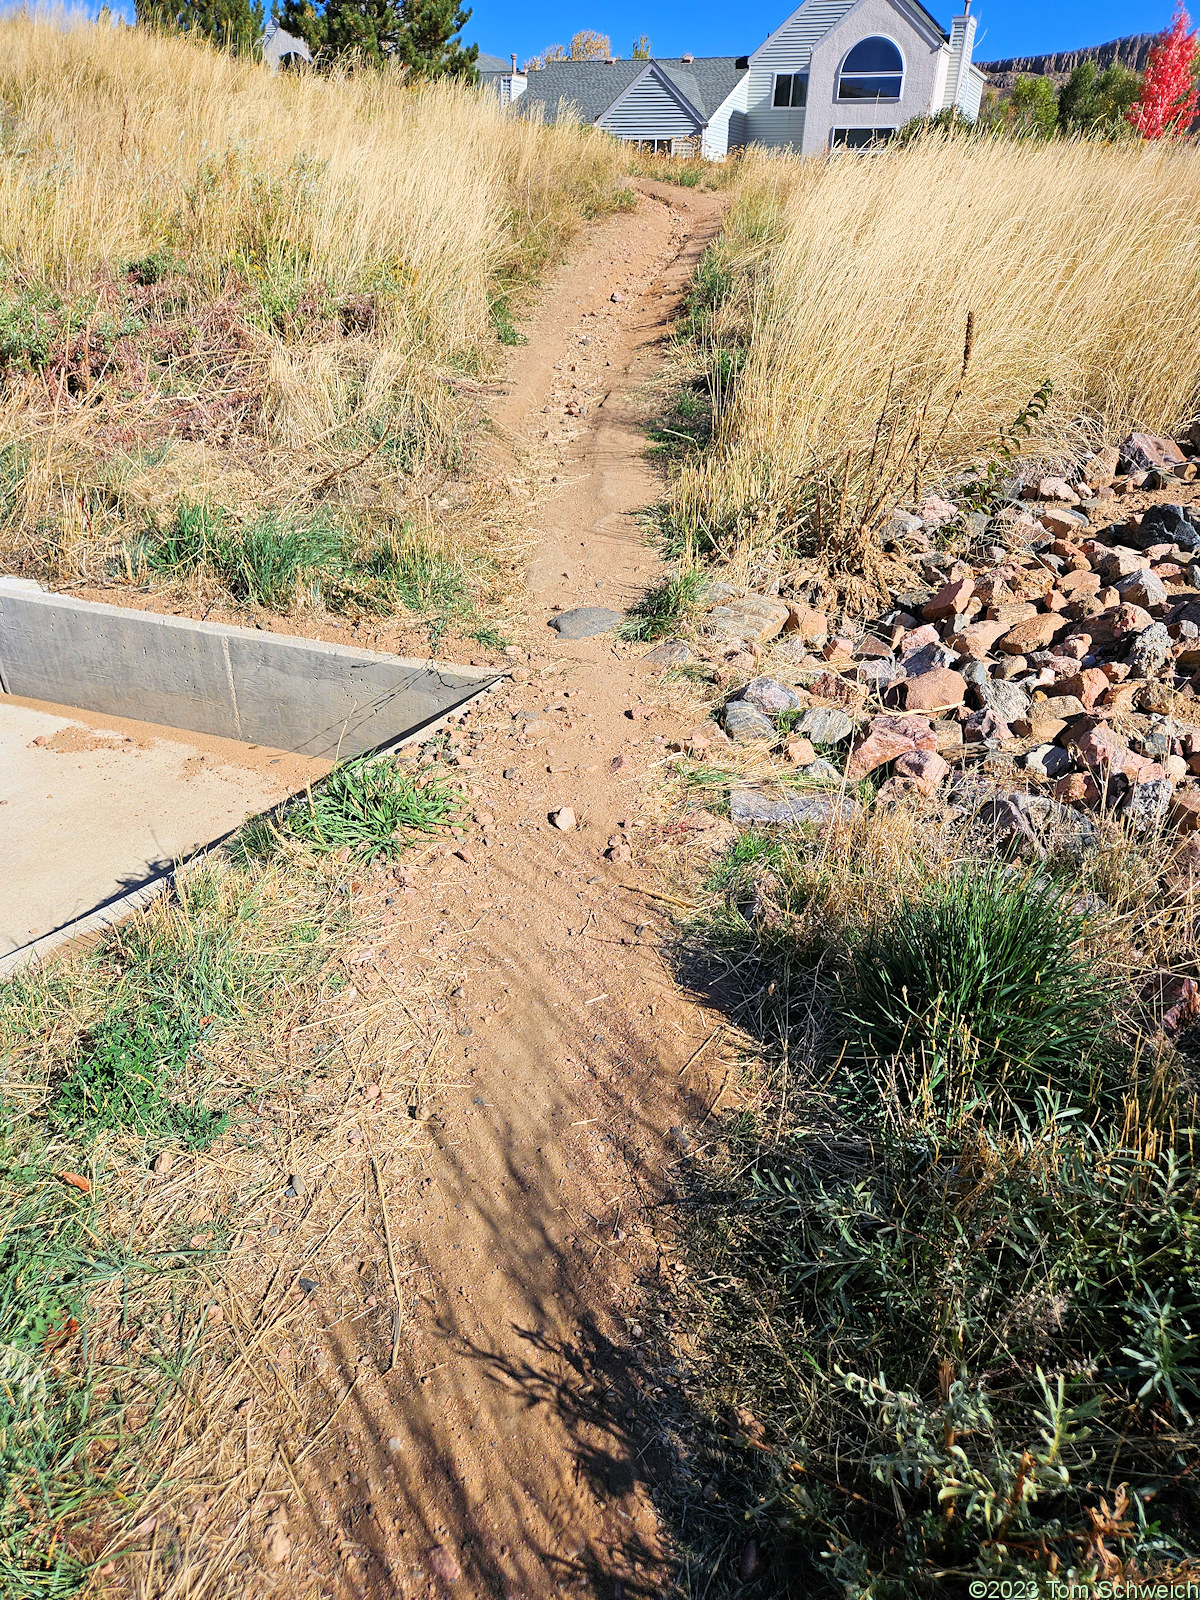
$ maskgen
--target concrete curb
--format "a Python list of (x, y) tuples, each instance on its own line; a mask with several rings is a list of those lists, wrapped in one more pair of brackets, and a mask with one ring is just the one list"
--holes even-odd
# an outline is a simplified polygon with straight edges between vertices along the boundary
[[(113, 926), (146, 906), (172, 886), (179, 870), (223, 850), (231, 837), (247, 824), (243, 824), (197, 850), (173, 862), (152, 879), (24, 945), (0, 955), (0, 982), (29, 966), (36, 965), (66, 944)], [(493, 678), (463, 701), (435, 721), (365, 754), (382, 755), (428, 737), (477, 700), (494, 691), (504, 679), (504, 674)], [(308, 791), (299, 790), (257, 816), (275, 819), (282, 816)]]
[(452, 708), (496, 674), (239, 627), (117, 607), (45, 591), (34, 581), (0, 577), (0, 688), (7, 694), (263, 745), (316, 758), (341, 760), (381, 747)]
[[(505, 678), (506, 674), (428, 661), (422, 662), (322, 642), (88, 602), (45, 591), (36, 581), (0, 576), (0, 693), (231, 738), (335, 761), (397, 749), (427, 737)], [(0, 980), (71, 942), (114, 925), (170, 887), (179, 868), (225, 847), (229, 833), (175, 861), (133, 889), (0, 956)], [(297, 800), (295, 793), (260, 816), (280, 816)]]

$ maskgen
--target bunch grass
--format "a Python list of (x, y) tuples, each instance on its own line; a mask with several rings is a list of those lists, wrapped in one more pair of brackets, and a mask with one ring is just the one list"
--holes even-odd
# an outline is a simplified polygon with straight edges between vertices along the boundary
[(868, 929), (857, 947), (837, 1007), (842, 1058), (857, 1068), (860, 1086), (881, 1105), (886, 1084), (907, 1102), (919, 1097), (927, 1118), (994, 1115), (1001, 1104), (1025, 1112), (1037, 1110), (1039, 1093), (1073, 1094), (1081, 1106), (1112, 1097), (1111, 1073), (1117, 1029), (1116, 984), (1087, 945), (1087, 921), (1068, 904), (1062, 885), (1047, 876), (994, 864), (973, 863), (896, 907), (886, 919)]
[(321, 854), (345, 852), (359, 863), (394, 858), (411, 845), (413, 835), (434, 833), (447, 827), (461, 811), (459, 796), (431, 772), (408, 773), (386, 758), (362, 758), (342, 765), (286, 817), (287, 832)]
[(391, 614), (402, 608), (421, 615), (436, 611), (467, 616), (473, 610), (470, 581), (459, 553), (405, 525), (368, 533), (327, 511), (285, 514), (269, 509), (239, 524), (225, 509), (208, 503), (181, 502), (163, 534), (141, 538), (125, 553), (128, 568), (214, 584), (230, 603), (283, 613), (305, 606), (357, 613)]
[[(594, 130), (509, 116), (481, 90), (449, 83), (415, 85), (399, 71), (282, 75), (198, 41), (69, 16), (17, 11), (0, 20), (0, 89), (10, 113), (0, 158), (0, 405), (14, 453), (0, 496), (0, 543), (8, 565), (60, 581), (143, 581), (121, 558), (152, 516), (165, 525), (182, 502), (236, 503), (249, 522), (266, 512), (296, 528), (350, 514), (368, 542), (410, 521), (429, 534), (434, 490), (471, 461), (482, 383), (511, 339), (522, 294), (583, 221), (629, 199), (619, 144)], [(500, 508), (479, 488), (473, 518), (439, 519), (441, 537), (497, 571), (512, 537), (490, 537)], [(241, 587), (275, 588), (276, 543), (263, 523), (260, 542)]]

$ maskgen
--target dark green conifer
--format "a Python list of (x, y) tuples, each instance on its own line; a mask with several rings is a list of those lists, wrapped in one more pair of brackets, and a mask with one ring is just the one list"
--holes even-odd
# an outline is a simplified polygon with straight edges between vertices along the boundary
[(417, 75), (428, 78), (454, 77), (473, 82), (479, 77), (475, 65), (478, 54), (478, 45), (463, 46), (460, 35), (472, 15), (472, 9), (460, 6), (457, 0), (402, 0), (401, 13), (402, 24), (397, 46), (398, 57)]
[(173, 32), (194, 33), (224, 48), (238, 52), (250, 52), (256, 47), (263, 33), (264, 7), (260, 0), (137, 0), (136, 19), (139, 24)]
[(309, 0), (286, 0), (278, 14), (282, 28), (306, 41), (313, 53), (327, 63), (351, 57), (374, 66), (393, 59), (406, 65), (415, 75), (426, 78), (457, 77), (475, 82), (478, 46), (464, 46), (458, 36), (472, 14), (453, 0), (327, 0), (319, 12)]

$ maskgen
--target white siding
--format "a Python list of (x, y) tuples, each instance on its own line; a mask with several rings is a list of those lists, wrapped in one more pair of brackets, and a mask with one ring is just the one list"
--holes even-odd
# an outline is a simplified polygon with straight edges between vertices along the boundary
[(700, 131), (701, 123), (671, 88), (652, 69), (645, 71), (600, 119), (599, 126), (623, 139), (648, 138), (688, 138)]
[(948, 67), (945, 86), (939, 109), (948, 109), (955, 107), (965, 111), (972, 51), (977, 22), (974, 16), (966, 14), (952, 19)]
[(746, 142), (769, 146), (787, 146), (800, 149), (803, 141), (806, 113), (804, 108), (775, 108), (772, 104), (775, 74), (781, 72), (808, 71), (812, 48), (852, 7), (854, 0), (805, 0), (804, 4), (776, 30), (750, 59), (747, 86)]
[(960, 108), (964, 115), (974, 120), (978, 118), (981, 105), (983, 92), (987, 82), (986, 76), (972, 65), (967, 74)]
[(946, 104), (947, 84), (949, 80), (948, 73), (950, 58), (949, 48), (944, 46), (938, 54), (931, 105), (935, 108), (944, 108)]
[(745, 117), (748, 93), (748, 75), (743, 77), (723, 103), (714, 112), (703, 135), (701, 152), (709, 160), (723, 160), (730, 148), (745, 142)]

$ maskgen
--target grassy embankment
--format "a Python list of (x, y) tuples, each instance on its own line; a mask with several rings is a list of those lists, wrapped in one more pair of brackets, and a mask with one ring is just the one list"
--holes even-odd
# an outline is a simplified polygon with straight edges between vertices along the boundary
[[(676, 1506), (691, 1593), (908, 1597), (962, 1593), (972, 1577), (1044, 1580), (1197, 1573), (1196, 1422), (1200, 1398), (1200, 1208), (1194, 1052), (1165, 1038), (1147, 973), (1197, 973), (1197, 887), (1170, 838), (1101, 831), (1098, 848), (1062, 847), (1032, 871), (999, 863), (961, 815), (899, 806), (833, 825), (824, 837), (745, 834), (716, 868), (697, 865), (690, 881), (700, 909), (686, 929), (691, 977), (707, 969), (751, 1049), (740, 1108), (691, 1164), (681, 1305), (689, 1342), (690, 1490)], [(1196, 414), (1200, 337), (1200, 163), (1192, 151), (934, 142), (861, 160), (748, 163), (726, 230), (699, 271), (684, 363), (695, 379), (672, 422), (678, 448), (664, 520), (677, 545), (757, 580), (849, 600), (884, 567), (873, 525), (897, 504), (1004, 458), (997, 442), (1048, 378), (1050, 405), (1020, 446), (1048, 455), (1116, 440), (1131, 424), (1169, 430)], [(688, 569), (647, 606), (648, 633), (663, 633), (696, 598)], [(709, 804), (728, 775), (680, 758), (681, 805)], [(962, 361), (967, 312), (974, 312), (971, 359)]]
[(374, 614), (410, 611), (466, 620), (481, 599), (498, 597), (520, 539), (500, 523), (504, 485), (472, 488), (450, 482), (471, 453), (481, 384), (513, 330), (511, 301), (585, 218), (622, 202), (623, 155), (614, 142), (592, 132), (513, 119), (473, 91), (443, 85), (412, 88), (387, 73), (328, 78), (278, 74), (181, 40), (80, 23), (66, 28), (20, 15), (0, 23), (0, 89), (7, 112), (0, 156), (0, 353), (5, 441), (0, 473), (0, 563), (60, 583), (170, 584), (194, 598), (284, 611), (301, 606)]
[[(232, 1561), (263, 1537), (272, 1489), (287, 1491), (302, 1473), (301, 1436), (318, 1432), (348, 1378), (310, 1327), (353, 1314), (385, 1362), (404, 1309), (374, 1240), (384, 1214), (384, 1174), (394, 1161), (393, 1198), (403, 1190), (405, 1147), (417, 1136), (432, 1054), (425, 1026), (443, 1000), (437, 981), (402, 975), (399, 991), (369, 961), (382, 878), (371, 870), (454, 825), (462, 800), (417, 760), (351, 761), (283, 818), (250, 822), (219, 857), (183, 870), (174, 890), (85, 949), (0, 984), (0, 1594), (32, 1600), (76, 1594), (98, 1570), (156, 1589), (166, 1574), (202, 1573), (206, 1593), (240, 1592)], [(344, 1258), (358, 1252), (359, 1279)]]

